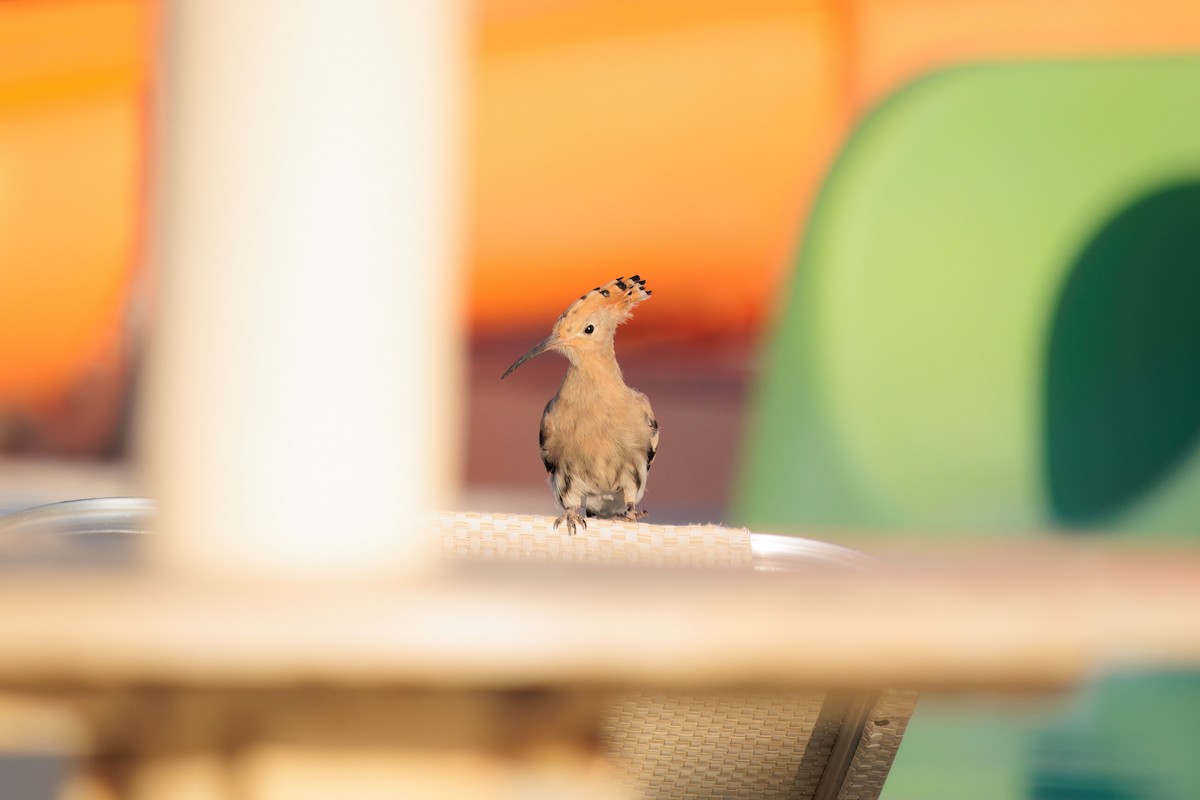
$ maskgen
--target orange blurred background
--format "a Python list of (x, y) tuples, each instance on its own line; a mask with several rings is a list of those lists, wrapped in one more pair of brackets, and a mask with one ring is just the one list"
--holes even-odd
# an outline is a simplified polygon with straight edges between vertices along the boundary
[[(674, 338), (753, 335), (773, 310), (772, 302), (820, 179), (858, 117), (914, 77), (949, 64), (1000, 58), (1184, 51), (1200, 46), (1200, 9), (1182, 0), (713, 0), (482, 0), (474, 10), (466, 149), (465, 311), (472, 332), (498, 335), (543, 329), (579, 291), (614, 276), (641, 273), (656, 290), (654, 310), (639, 317), (639, 335)], [(0, 451), (95, 455), (117, 447), (140, 337), (147, 272), (142, 261), (157, 4), (142, 0), (29, 0), (0, 4), (0, 303)]]

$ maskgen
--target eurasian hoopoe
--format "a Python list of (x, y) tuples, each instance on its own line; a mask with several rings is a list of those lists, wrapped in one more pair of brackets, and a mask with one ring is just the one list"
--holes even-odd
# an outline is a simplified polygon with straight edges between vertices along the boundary
[(555, 529), (565, 521), (569, 533), (574, 535), (576, 525), (588, 526), (576, 509), (582, 508), (587, 516), (637, 520), (647, 513), (636, 509), (645, 492), (647, 476), (659, 442), (659, 427), (646, 396), (626, 385), (615, 357), (613, 340), (617, 327), (631, 316), (633, 307), (651, 296), (643, 279), (636, 275), (629, 279), (619, 278), (583, 295), (563, 312), (547, 338), (536, 345), (509, 367), (502, 379), (533, 357), (552, 349), (564, 355), (570, 362), (559, 392), (548, 402), (541, 419), (539, 440), (542, 458), (561, 515), (554, 522)]

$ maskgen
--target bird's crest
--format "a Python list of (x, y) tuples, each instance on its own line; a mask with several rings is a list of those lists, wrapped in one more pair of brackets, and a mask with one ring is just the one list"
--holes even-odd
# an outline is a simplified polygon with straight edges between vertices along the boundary
[(645, 289), (645, 280), (636, 274), (628, 278), (619, 277), (602, 286), (597, 287), (583, 295), (564, 311), (561, 318), (577, 313), (588, 313), (602, 309), (614, 317), (618, 325), (631, 317), (634, 306), (646, 300), (653, 292)]

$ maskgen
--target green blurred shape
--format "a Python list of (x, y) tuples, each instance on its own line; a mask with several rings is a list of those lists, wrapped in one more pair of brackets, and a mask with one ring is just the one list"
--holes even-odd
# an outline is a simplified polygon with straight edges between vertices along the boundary
[(1184, 188), (1160, 203), (1149, 196), (1200, 179), (1200, 58), (1164, 59), (971, 66), (931, 75), (893, 96), (857, 128), (828, 177), (805, 235), (786, 306), (767, 350), (753, 405), (734, 504), (737, 521), (763, 531), (817, 526), (892, 531), (903, 529), (970, 535), (1037, 531), (1064, 525), (1184, 534), (1200, 526), (1200, 456), (1194, 446), (1200, 393), (1200, 294), (1196, 293), (1195, 191)]
[(1200, 674), (1139, 672), (1112, 675), (1082, 688), (1068, 697), (1010, 698), (996, 699), (925, 697), (918, 704), (882, 794), (882, 800), (1098, 800), (1196, 800), (1200, 792)]
[(1192, 800), (1200, 796), (1200, 676), (1194, 673), (1116, 674), (1078, 694), (1074, 706), (1054, 726), (1041, 730), (1033, 739), (1035, 744), (1027, 796), (1035, 800), (1063, 800), (1111, 798), (1138, 800)]
[[(1200, 526), (1200, 57), (1145, 60), (1004, 64), (965, 67), (931, 75), (895, 95), (863, 121), (840, 154), (809, 221), (783, 313), (767, 347), (754, 398), (734, 505), (737, 521), (758, 530), (819, 529), (822, 539), (850, 532), (1045, 536), (1050, 529), (1101, 529), (1124, 535), (1195, 535)], [(1011, 800), (1200, 799), (1200, 675), (1171, 678), (1134, 676), (1091, 688), (1074, 697), (1078, 707), (1066, 715), (975, 710), (965, 715), (923, 699), (916, 710), (883, 793), (884, 800)]]
[(973, 800), (1011, 800), (1027, 797), (1030, 781), (1028, 771), (1031, 731), (1054, 723), (1060, 705), (1043, 699), (1022, 698), (1015, 702), (1008, 698), (1002, 703), (960, 698), (921, 697), (908, 726), (895, 764), (884, 786), (883, 797), (889, 800), (942, 800), (950, 798), (969, 798)]

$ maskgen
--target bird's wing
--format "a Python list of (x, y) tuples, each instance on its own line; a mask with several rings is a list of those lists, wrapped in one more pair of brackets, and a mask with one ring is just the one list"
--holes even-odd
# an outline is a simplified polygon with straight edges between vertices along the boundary
[(557, 462), (551, 454), (548, 444), (555, 436), (555, 424), (551, 412), (556, 398), (552, 398), (547, 404), (541, 419), (539, 434), (539, 446), (542, 460), (547, 472), (553, 474), (557, 468)]
[(647, 469), (653, 461), (658, 447), (659, 437), (659, 426), (651, 407), (648, 399), (644, 394), (634, 391), (634, 400), (637, 406), (644, 416), (646, 424), (649, 429), (649, 434), (647, 450)]

